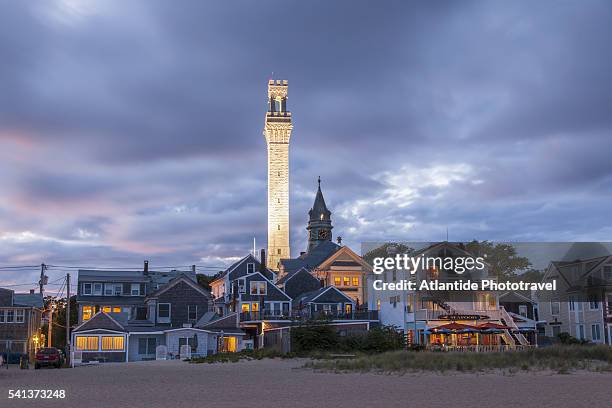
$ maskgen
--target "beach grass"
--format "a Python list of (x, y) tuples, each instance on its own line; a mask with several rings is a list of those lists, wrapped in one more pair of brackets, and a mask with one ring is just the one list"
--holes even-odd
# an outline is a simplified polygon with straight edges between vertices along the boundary
[(549, 347), (517, 351), (476, 353), (472, 352), (458, 353), (460, 352), (398, 351), (359, 356), (353, 359), (323, 360), (313, 360), (306, 363), (305, 367), (321, 370), (340, 372), (379, 372), (383, 373), (434, 372), (485, 372), (495, 370), (510, 370), (510, 372), (551, 370), (561, 374), (577, 370), (602, 371), (612, 371), (612, 347), (601, 345), (594, 346), (574, 345), (558, 345)]

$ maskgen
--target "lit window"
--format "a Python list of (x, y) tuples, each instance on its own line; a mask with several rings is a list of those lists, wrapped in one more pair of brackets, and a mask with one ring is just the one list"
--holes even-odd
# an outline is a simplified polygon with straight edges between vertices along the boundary
[(124, 351), (124, 336), (102, 336), (102, 350), (111, 351)]
[(350, 281), (349, 277), (345, 277), (343, 278), (344, 286), (348, 286), (350, 285)]
[(84, 321), (88, 320), (92, 317), (94, 310), (93, 306), (83, 306), (82, 315), (83, 322)]
[(352, 278), (353, 286), (359, 286), (359, 279), (358, 277), (354, 277)]
[(352, 304), (348, 303), (346, 304), (345, 305), (345, 313), (350, 315), (352, 312)]
[(223, 338), (219, 337), (218, 338), (218, 347), (220, 352), (236, 352), (237, 350), (237, 338), (234, 336), (224, 336)]
[(265, 295), (266, 293), (266, 282), (255, 281), (251, 281), (253, 282), (250, 282), (250, 294), (253, 295)]
[(24, 321), (25, 311), (22, 309), (17, 309), (16, 312), (16, 318), (15, 322), (18, 323), (23, 323)]
[(241, 306), (241, 311), (244, 312), (249, 312), (250, 310), (250, 303), (243, 303)]
[(337, 276), (335, 277), (334, 278), (334, 282), (335, 286), (340, 286), (341, 284), (341, 277)]
[(258, 312), (259, 310), (259, 303), (257, 302), (253, 302), (251, 308), (253, 312)]
[(76, 336), (76, 346), (77, 350), (86, 351), (98, 351), (98, 336)]
[(110, 313), (111, 311), (111, 307), (109, 306), (104, 306), (103, 308), (102, 306), (102, 311), (105, 313)]

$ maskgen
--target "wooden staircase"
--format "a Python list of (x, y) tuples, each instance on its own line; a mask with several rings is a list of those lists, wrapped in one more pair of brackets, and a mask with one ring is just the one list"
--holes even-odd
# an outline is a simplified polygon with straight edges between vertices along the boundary
[(526, 338), (520, 331), (519, 327), (516, 324), (513, 319), (503, 306), (500, 306), (500, 312), (501, 320), (503, 324), (511, 328), (511, 330), (506, 330), (513, 340), (515, 344), (519, 344), (523, 346), (529, 345), (529, 341)]

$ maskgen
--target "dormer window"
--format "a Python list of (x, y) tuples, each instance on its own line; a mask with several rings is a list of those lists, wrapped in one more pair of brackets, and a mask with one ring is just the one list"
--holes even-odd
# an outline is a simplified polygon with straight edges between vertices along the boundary
[(251, 274), (255, 272), (255, 264), (253, 263), (247, 263), (247, 274)]
[(83, 295), (92, 295), (92, 284), (90, 283), (83, 283), (82, 288)]
[(102, 295), (102, 287), (103, 287), (102, 283), (94, 283), (93, 286), (93, 295)]

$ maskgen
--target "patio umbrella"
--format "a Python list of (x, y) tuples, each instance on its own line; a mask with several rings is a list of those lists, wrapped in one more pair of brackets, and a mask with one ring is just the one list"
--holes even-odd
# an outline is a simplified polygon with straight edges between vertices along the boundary
[(484, 329), (483, 328), (482, 333), (489, 334), (498, 334), (503, 332), (503, 330), (491, 328), (492, 329)]
[(463, 329), (456, 331), (456, 333), (477, 333), (481, 331), (480, 329), (476, 328), (467, 328)]
[(483, 330), (490, 329), (502, 330), (507, 330), (512, 329), (508, 326), (492, 322), (488, 322), (478, 326), (479, 329)]
[(446, 329), (438, 329), (434, 328), (428, 333), (431, 334), (449, 334), (453, 333), (453, 331)]
[(453, 322), (451, 323), (446, 324), (430, 329), (431, 330), (436, 330), (436, 332), (439, 332), (439, 330), (447, 330), (451, 332), (455, 333), (459, 332), (463, 330), (470, 330), (470, 332), (477, 332), (480, 330), (477, 327), (464, 324), (456, 323), (457, 322)]

